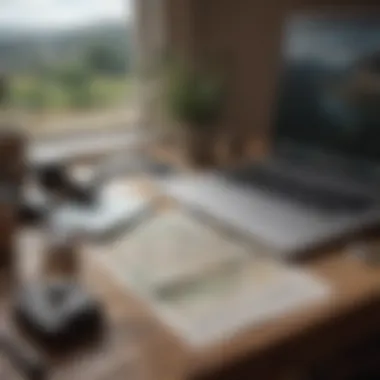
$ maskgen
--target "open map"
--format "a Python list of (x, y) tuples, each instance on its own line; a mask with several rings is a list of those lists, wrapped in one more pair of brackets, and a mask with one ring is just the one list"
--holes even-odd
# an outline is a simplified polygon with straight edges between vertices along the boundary
[(172, 328), (188, 343), (194, 346), (203, 346), (227, 337), (241, 329), (267, 320), (298, 308), (307, 307), (311, 303), (325, 298), (330, 292), (329, 286), (322, 280), (318, 279), (307, 273), (276, 262), (260, 255), (259, 247), (241, 245), (220, 233), (212, 227), (197, 220), (183, 211), (172, 210), (152, 217), (123, 239), (113, 243), (104, 259), (108, 266), (116, 272), (117, 276), (129, 289), (133, 288), (163, 320), (167, 324)]

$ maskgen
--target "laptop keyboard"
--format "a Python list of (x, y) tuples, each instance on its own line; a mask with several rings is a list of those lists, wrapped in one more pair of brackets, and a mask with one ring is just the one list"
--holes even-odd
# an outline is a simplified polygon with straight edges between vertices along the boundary
[(307, 183), (297, 178), (285, 175), (279, 172), (275, 172), (263, 166), (254, 166), (247, 168), (234, 170), (224, 174), (226, 179), (236, 184), (264, 190), (308, 206), (326, 211), (343, 212), (359, 212), (364, 211), (371, 207), (373, 200), (365, 195), (347, 193), (312, 183)]

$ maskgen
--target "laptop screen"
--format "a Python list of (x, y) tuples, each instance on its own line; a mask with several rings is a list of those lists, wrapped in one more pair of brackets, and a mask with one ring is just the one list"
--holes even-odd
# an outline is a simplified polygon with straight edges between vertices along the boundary
[(380, 162), (380, 18), (370, 17), (314, 17), (298, 15), (292, 18), (286, 27), (284, 50), (284, 64), (281, 78), (276, 126), (276, 143), (315, 148), (319, 152), (330, 152), (353, 158)]

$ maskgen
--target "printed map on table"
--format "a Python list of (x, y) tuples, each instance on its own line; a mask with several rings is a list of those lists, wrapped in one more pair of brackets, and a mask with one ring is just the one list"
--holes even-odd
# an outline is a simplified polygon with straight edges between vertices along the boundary
[(188, 343), (196, 347), (211, 344), (217, 340), (227, 338), (239, 330), (285, 314), (297, 308), (304, 308), (327, 297), (330, 292), (329, 286), (323, 281), (302, 270), (278, 263), (261, 255), (258, 247), (244, 245), (227, 237), (212, 227), (181, 211), (173, 210), (155, 216), (107, 249), (108, 254), (104, 258), (109, 267), (118, 274), (118, 278), (130, 289), (134, 289), (162, 319)]

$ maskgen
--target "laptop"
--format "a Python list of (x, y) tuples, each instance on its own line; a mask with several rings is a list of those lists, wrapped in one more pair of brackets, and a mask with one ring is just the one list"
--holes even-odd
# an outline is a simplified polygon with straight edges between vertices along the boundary
[(230, 169), (199, 174), (178, 176), (161, 181), (165, 191), (183, 204), (203, 215), (213, 218), (232, 230), (258, 242), (277, 258), (289, 260), (303, 258), (316, 249), (378, 224), (380, 219), (380, 20), (373, 17), (347, 17), (296, 15), (287, 22), (284, 33), (282, 70), (280, 74), (273, 129), (273, 148), (270, 155), (261, 160)]

